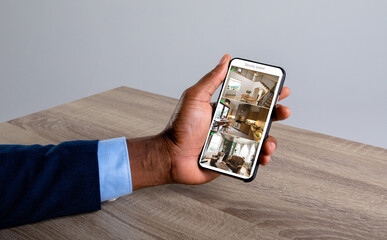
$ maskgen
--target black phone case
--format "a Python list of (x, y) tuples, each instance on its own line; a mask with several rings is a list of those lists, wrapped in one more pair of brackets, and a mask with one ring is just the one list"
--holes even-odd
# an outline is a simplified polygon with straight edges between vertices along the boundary
[[(247, 61), (264, 65), (278, 68), (282, 71), (283, 75), (281, 81), (281, 83), (279, 87), (278, 94), (277, 96), (279, 96), (282, 90), (283, 85), (285, 80), (286, 74), (285, 70), (281, 67), (264, 63), (253, 61), (246, 59), (236, 57), (236, 58), (231, 59), (229, 63), (228, 68), (229, 70), (232, 61), (236, 59)], [(259, 162), (257, 163), (253, 171), (253, 174), (247, 179), (231, 175), (216, 171), (214, 172), (220, 173), (224, 175), (242, 180), (245, 182), (250, 182), (254, 180), (257, 174), (258, 170)], [(264, 141), (265, 141), (267, 137), (268, 137), (272, 122), (272, 115), (269, 120), (267, 130), (264, 137)], [(200, 156), (201, 156), (204, 149), (204, 145), (203, 147), (198, 158), (198, 164), (201, 169), (203, 169), (213, 171), (213, 170), (206, 168), (202, 167), (200, 164)], [(225, 78), (222, 83), (221, 89), (223, 89), (225, 82)], [(221, 96), (221, 94), (219, 94), (217, 101), (218, 103)], [(215, 108), (212, 114), (212, 116), (211, 123), (214, 116), (214, 114)], [(277, 101), (278, 98), (274, 100)], [(273, 116), (274, 112), (272, 112)], [(277, 104), (277, 103), (278, 102), (274, 103)]]

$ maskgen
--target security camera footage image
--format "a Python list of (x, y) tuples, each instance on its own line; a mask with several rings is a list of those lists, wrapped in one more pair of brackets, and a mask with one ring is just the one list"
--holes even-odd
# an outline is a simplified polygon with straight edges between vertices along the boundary
[(211, 130), (205, 145), (202, 157), (200, 160), (201, 165), (206, 165), (214, 167), (246, 177), (250, 176), (260, 141), (263, 141), (263, 132), (271, 105), (273, 100), (274, 93), (279, 77), (264, 73), (233, 66), (232, 65), (229, 74), (226, 80), (223, 92), (220, 101), (216, 109), (212, 123)]

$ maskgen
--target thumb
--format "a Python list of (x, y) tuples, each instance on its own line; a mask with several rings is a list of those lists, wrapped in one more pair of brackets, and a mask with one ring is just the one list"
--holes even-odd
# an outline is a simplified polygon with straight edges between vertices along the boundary
[(198, 89), (196, 90), (207, 92), (211, 97), (215, 91), (221, 83), (225, 78), (230, 60), (232, 58), (227, 54), (225, 54), (222, 58), (219, 63), (212, 71), (207, 74), (196, 84), (193, 86)]

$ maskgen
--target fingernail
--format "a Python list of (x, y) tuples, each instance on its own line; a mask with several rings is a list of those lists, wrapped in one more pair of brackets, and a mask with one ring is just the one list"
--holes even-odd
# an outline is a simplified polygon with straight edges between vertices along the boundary
[(218, 65), (222, 65), (226, 60), (226, 55), (224, 55), (221, 59)]
[(272, 151), (273, 153), (275, 151), (276, 147), (275, 143), (273, 142), (270, 143), (270, 148)]

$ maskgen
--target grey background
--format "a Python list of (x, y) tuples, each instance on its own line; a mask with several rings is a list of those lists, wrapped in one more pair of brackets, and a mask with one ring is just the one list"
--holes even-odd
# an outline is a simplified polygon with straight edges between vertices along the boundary
[(193, 84), (216, 64), (224, 53), (282, 66), (287, 70), (286, 85), (291, 88), (292, 95), (283, 103), (291, 107), (292, 117), (283, 123), (294, 126), (377, 146), (387, 147), (386, 128), (387, 119), (385, 93), (387, 86), (385, 70), (387, 62), (387, 5), (384, 1), (195, 1), (11, 1), (0, 0), (0, 122), (5, 121), (123, 85), (178, 98), (183, 90)]

